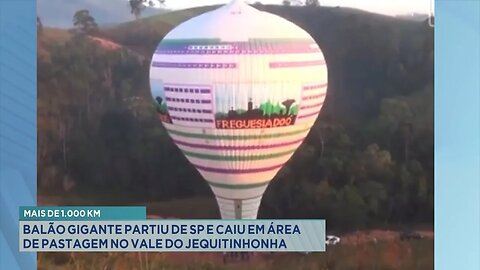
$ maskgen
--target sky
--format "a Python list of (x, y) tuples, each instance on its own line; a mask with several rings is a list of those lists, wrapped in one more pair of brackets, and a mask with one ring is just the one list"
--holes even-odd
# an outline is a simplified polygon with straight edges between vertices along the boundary
[[(114, 24), (129, 21), (134, 19), (134, 17), (130, 12), (129, 6), (127, 0), (37, 0), (37, 15), (41, 18), (43, 25), (64, 28), (73, 27), (72, 20), (73, 14), (80, 9), (87, 9), (94, 17), (98, 24), (103, 25)], [(145, 17), (158, 14), (162, 11), (155, 9), (145, 9), (143, 16)], [(166, 0), (173, 2), (178, 0)]]
[[(431, 5), (433, 5), (433, 0), (320, 0), (320, 4), (324, 6), (331, 6), (350, 7), (388, 15), (402, 15), (412, 13), (430, 14)], [(197, 6), (221, 4), (227, 3), (231, 0), (166, 0), (166, 7), (173, 9), (179, 9)], [(250, 3), (259, 2), (263, 4), (280, 4), (283, 0), (246, 0)]]
[[(128, 0), (37, 0), (37, 13), (42, 20), (43, 25), (65, 28), (72, 27), (72, 16), (77, 10), (84, 9), (88, 9), (100, 25), (106, 25), (119, 23), (133, 20), (134, 18), (129, 9)], [(328, 6), (350, 7), (388, 15), (404, 15), (413, 13), (430, 14), (430, 2), (434, 0), (319, 0), (321, 5)], [(181, 9), (198, 6), (221, 4), (226, 4), (231, 0), (165, 0), (167, 5), (163, 8), (170, 9)], [(143, 18), (165, 12), (165, 10), (149, 8), (144, 11)], [(259, 1), (264, 4), (281, 4), (282, 0), (247, 0), (247, 2), (252, 3)]]

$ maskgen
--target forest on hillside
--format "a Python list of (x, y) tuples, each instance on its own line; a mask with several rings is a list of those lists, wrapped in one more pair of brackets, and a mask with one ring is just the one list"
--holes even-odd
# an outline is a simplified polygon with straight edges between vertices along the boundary
[[(259, 218), (326, 218), (331, 226), (347, 229), (396, 224), (433, 223), (434, 180), (433, 85), (433, 30), (426, 23), (403, 20), (354, 10), (322, 7), (261, 6), (257, 8), (278, 14), (298, 24), (311, 34), (323, 50), (329, 69), (329, 87), (325, 105), (317, 122), (304, 143), (270, 185), (266, 192), (260, 209)], [(95, 31), (94, 35), (124, 45), (119, 49), (106, 48), (81, 31), (60, 34), (54, 29), (43, 29), (38, 40), (38, 194), (81, 194), (91, 197), (108, 197), (126, 202), (158, 201), (197, 196), (213, 196), (207, 184), (175, 146), (158, 120), (150, 93), (148, 75), (150, 56), (158, 42), (175, 24), (164, 23), (164, 16), (181, 18), (176, 23), (213, 7), (174, 12)]]

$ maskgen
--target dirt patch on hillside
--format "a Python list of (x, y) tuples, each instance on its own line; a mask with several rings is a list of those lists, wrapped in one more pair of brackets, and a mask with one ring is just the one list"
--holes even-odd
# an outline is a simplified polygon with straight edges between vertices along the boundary
[(119, 44), (109, 40), (97, 37), (90, 37), (90, 39), (94, 41), (103, 48), (109, 50), (116, 50), (122, 48), (122, 45)]

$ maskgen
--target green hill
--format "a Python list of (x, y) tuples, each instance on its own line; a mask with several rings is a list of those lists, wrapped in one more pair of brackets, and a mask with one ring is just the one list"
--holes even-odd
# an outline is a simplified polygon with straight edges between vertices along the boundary
[(59, 44), (63, 44), (70, 40), (72, 36), (67, 30), (56, 28), (44, 27), (41, 34), (39, 35), (37, 41), (37, 51), (38, 57), (43, 58), (49, 58), (49, 51), (52, 46)]
[[(408, 94), (433, 82), (433, 29), (421, 22), (407, 20), (371, 13), (349, 8), (321, 7), (288, 7), (272, 5), (261, 5), (256, 8), (279, 15), (295, 23), (308, 31), (321, 47), (325, 55), (331, 75), (329, 81), (330, 90), (328, 107), (334, 106), (336, 114), (344, 115), (343, 121), (359, 122), (356, 117), (371, 113), (372, 107), (367, 99), (376, 104), (384, 97)], [(180, 23), (192, 17), (214, 9), (219, 6), (208, 6), (177, 11), (123, 24), (105, 30), (101, 33), (106, 37), (140, 52), (150, 57), (161, 39), (173, 28)]]
[(49, 27), (45, 27), (44, 26), (42, 35), (39, 36), (39, 38), (42, 42), (55, 43), (64, 43), (68, 41), (71, 37), (72, 36), (70, 32), (68, 30), (56, 28)]
[[(329, 68), (329, 84), (326, 102), (319, 119), (304, 143), (267, 189), (260, 211), (261, 218), (327, 218), (331, 227), (350, 228), (390, 223), (433, 222), (433, 29), (423, 23), (374, 14), (352, 9), (324, 7), (290, 7), (265, 5), (257, 8), (280, 15), (306, 29), (322, 48)], [(100, 37), (122, 45), (117, 49), (107, 49), (87, 38), (70, 39), (68, 32), (47, 30), (37, 46), (49, 54), (49, 61), (40, 57), (38, 64), (38, 185), (40, 193), (60, 193), (71, 192), (109, 198), (114, 196), (130, 201), (169, 200), (212, 195), (207, 185), (174, 145), (159, 122), (151, 100), (148, 73), (151, 56), (156, 46), (169, 30), (185, 20), (216, 7), (203, 7), (173, 12), (101, 29)]]
[(206, 6), (183, 10), (170, 12), (163, 14), (149, 17), (130, 22), (120, 24), (116, 26), (103, 29), (102, 34), (106, 37), (149, 56), (152, 54), (160, 40), (172, 29), (177, 25), (186, 20), (202, 13), (203, 13), (211, 10), (218, 6)]

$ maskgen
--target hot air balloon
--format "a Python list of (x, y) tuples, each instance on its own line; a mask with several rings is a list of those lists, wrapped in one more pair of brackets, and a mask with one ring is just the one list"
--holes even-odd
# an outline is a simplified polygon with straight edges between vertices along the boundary
[(301, 28), (285, 19), (269, 13), (260, 11), (238, 0), (183, 22), (168, 33), (159, 44), (152, 58), (150, 70), (151, 90), (160, 120), (177, 146), (208, 183), (215, 195), (222, 219), (256, 219), (262, 197), (269, 183), (304, 140), (322, 108), (327, 91), (327, 68), (323, 54), (313, 38)]

